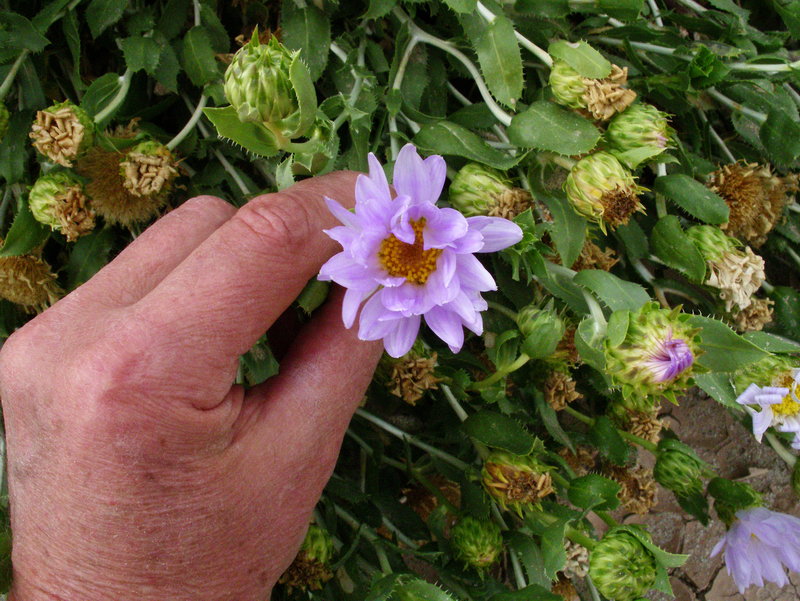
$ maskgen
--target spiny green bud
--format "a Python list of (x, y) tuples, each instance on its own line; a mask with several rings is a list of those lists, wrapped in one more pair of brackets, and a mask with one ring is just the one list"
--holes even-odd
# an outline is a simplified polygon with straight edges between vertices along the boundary
[(499, 171), (476, 162), (470, 162), (463, 167), (452, 181), (449, 191), (449, 200), (452, 206), (467, 216), (488, 215), (493, 203), (496, 203), (499, 198), (513, 189), (511, 180)]
[(736, 513), (741, 510), (763, 506), (762, 495), (751, 486), (742, 482), (735, 482), (724, 478), (716, 477), (709, 482), (707, 489), (708, 494), (714, 498), (714, 508), (720, 520), (729, 528), (736, 519)]
[(495, 563), (503, 549), (503, 542), (500, 527), (490, 520), (482, 520), (469, 516), (465, 516), (453, 527), (451, 541), (456, 550), (460, 559), (481, 572)]
[(517, 315), (517, 324), (525, 339), (523, 350), (533, 359), (543, 359), (549, 357), (554, 351), (565, 333), (566, 325), (564, 321), (553, 308), (552, 298), (544, 308), (535, 303), (525, 306)]
[(7, 132), (9, 127), (10, 118), (10, 114), (7, 108), (3, 102), (0, 102), (0, 140), (2, 140)]
[(642, 149), (650, 149), (654, 152), (650, 156), (655, 156), (673, 145), (674, 131), (668, 124), (668, 116), (651, 105), (642, 103), (630, 106), (622, 112), (617, 114), (611, 119), (606, 134), (607, 139), (617, 151), (624, 152)]
[(29, 206), (32, 214), (36, 220), (56, 231), (60, 231), (66, 236), (68, 241), (74, 241), (81, 235), (91, 232), (95, 225), (95, 211), (90, 207), (81, 183), (66, 172), (57, 172), (45, 175), (39, 178), (32, 187), (29, 196)]
[[(636, 536), (625, 529), (617, 527), (610, 530), (591, 552), (589, 574), (600, 593), (609, 599), (616, 601), (632, 601), (639, 598), (654, 584), (656, 577), (656, 562), (653, 556)], [(642, 530), (642, 535), (649, 539), (649, 535)]]
[(326, 530), (314, 524), (311, 524), (298, 554), (291, 565), (281, 577), (278, 582), (286, 585), (289, 591), (296, 587), (302, 590), (311, 589), (320, 589), (325, 582), (334, 576), (329, 565), (334, 552), (334, 547), (332, 539)]
[(597, 152), (581, 159), (572, 167), (565, 184), (565, 191), (574, 211), (592, 221), (596, 222), (605, 234), (607, 224), (613, 228), (628, 223), (630, 216), (636, 211), (643, 211), (638, 195), (646, 190), (637, 185), (631, 172), (612, 155), (606, 152)]
[(50, 160), (66, 167), (72, 167), (72, 161), (91, 147), (94, 141), (94, 122), (83, 109), (68, 101), (54, 105), (44, 110), (37, 112), (36, 121), (32, 126), (29, 136), (33, 141), (33, 145), (39, 152)]
[(274, 37), (265, 45), (260, 44), (257, 31), (254, 31), (251, 41), (236, 53), (226, 71), (224, 89), (226, 97), (237, 112), (239, 119), (243, 122), (275, 123), (286, 119), (298, 110), (298, 100), (290, 79), (290, 67), (299, 51), (291, 52), (287, 49)]
[(521, 514), (522, 507), (537, 503), (544, 497), (553, 492), (552, 479), (549, 473), (550, 467), (541, 463), (533, 456), (518, 456), (505, 451), (495, 451), (486, 459), (482, 472), (482, 482), (486, 491), (505, 508), (510, 506)]
[(678, 450), (669, 449), (660, 451), (652, 474), (658, 483), (678, 496), (687, 497), (701, 491), (703, 486), (701, 478), (703, 473), (703, 469), (699, 462), (692, 457)]
[(554, 97), (559, 104), (575, 109), (586, 108), (586, 101), (584, 97), (587, 91), (587, 87), (583, 80), (582, 76), (565, 62), (557, 59), (553, 64), (551, 70), (549, 80)]

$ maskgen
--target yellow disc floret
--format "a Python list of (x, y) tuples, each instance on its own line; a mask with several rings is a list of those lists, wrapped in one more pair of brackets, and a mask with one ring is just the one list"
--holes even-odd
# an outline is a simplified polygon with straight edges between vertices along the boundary
[(778, 386), (788, 388), (792, 391), (784, 397), (781, 403), (772, 405), (771, 408), (774, 414), (780, 416), (792, 416), (800, 413), (800, 404), (795, 393), (796, 383), (790, 374), (783, 374)]
[(410, 282), (417, 284), (425, 284), (429, 276), (437, 267), (437, 260), (442, 251), (441, 249), (432, 249), (424, 250), (423, 243), (423, 231), (426, 219), (422, 218), (416, 221), (411, 219), (410, 223), (415, 233), (415, 239), (413, 244), (406, 243), (391, 235), (381, 243), (378, 255), (381, 265), (386, 268), (390, 275), (396, 277), (404, 277)]

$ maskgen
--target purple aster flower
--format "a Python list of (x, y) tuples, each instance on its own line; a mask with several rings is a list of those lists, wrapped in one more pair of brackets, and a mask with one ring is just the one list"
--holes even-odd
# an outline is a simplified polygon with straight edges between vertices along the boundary
[[(792, 370), (791, 381), (783, 382), (788, 386), (773, 386), (761, 387), (754, 383), (750, 384), (736, 400), (740, 404), (745, 406), (751, 415), (753, 424), (753, 432), (756, 438), (760, 442), (763, 435), (770, 426), (774, 426), (778, 431), (795, 433), (795, 438), (792, 444), (793, 448), (800, 448), (800, 402), (795, 391), (800, 378), (800, 370)], [(757, 412), (750, 406), (757, 406), (761, 409)]]
[(457, 353), (463, 344), (465, 327), (478, 334), (482, 333), (481, 312), (488, 307), (480, 292), (497, 289), (492, 277), (473, 254), (477, 252), (493, 252), (510, 246), (522, 239), (522, 230), (506, 219), (480, 216), (467, 218), (454, 209), (437, 207), (436, 203), (444, 185), (446, 170), (444, 159), (436, 154), (422, 160), (413, 145), (408, 144), (400, 151), (395, 165), (393, 183), (398, 195), (393, 199), (387, 179), (376, 156), (369, 154), (369, 176), (360, 175), (355, 188), (356, 204), (355, 213), (345, 210), (336, 200), (325, 199), (331, 211), (342, 224), (325, 232), (342, 245), (343, 251), (334, 256), (320, 269), (319, 280), (333, 280), (347, 289), (343, 305), (343, 320), (346, 327), (352, 327), (361, 304), (358, 337), (363, 340), (383, 339), (386, 350), (392, 357), (400, 357), (409, 351), (417, 336), (423, 314), (429, 327)]
[(771, 511), (761, 506), (735, 512), (736, 518), (726, 534), (713, 549), (711, 557), (715, 556), (724, 549), (724, 556), (727, 569), (732, 576), (741, 594), (753, 583), (763, 588), (765, 579), (781, 586), (788, 584), (789, 580), (784, 570), (784, 566), (795, 572), (800, 572), (800, 518)]
[(686, 341), (678, 338), (673, 339), (671, 331), (665, 339), (658, 341), (649, 356), (644, 362), (655, 378), (656, 382), (663, 382), (670, 381), (679, 375), (693, 364), (694, 357)]

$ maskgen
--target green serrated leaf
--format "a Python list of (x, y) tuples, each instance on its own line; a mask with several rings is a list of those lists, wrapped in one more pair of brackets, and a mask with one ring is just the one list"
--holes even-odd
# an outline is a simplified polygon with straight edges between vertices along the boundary
[(602, 456), (619, 466), (623, 466), (627, 463), (630, 448), (621, 437), (617, 429), (608, 417), (603, 415), (596, 417), (594, 425), (590, 429), (588, 433), (590, 439), (595, 446), (600, 452)]
[(457, 13), (474, 13), (477, 9), (477, 0), (444, 0), (445, 4)]
[(213, 51), (217, 53), (226, 53), (230, 51), (230, 37), (217, 15), (209, 5), (204, 3), (200, 9), (201, 23), (207, 30)]
[(630, 310), (618, 310), (613, 313), (609, 319), (606, 335), (608, 344), (613, 348), (617, 347), (623, 343), (627, 335), (630, 323), (630, 318), (631, 314)]
[(511, 530), (507, 536), (507, 545), (510, 552), (516, 553), (518, 559), (525, 570), (529, 580), (532, 585), (549, 586), (550, 582), (546, 575), (544, 565), (544, 560), (541, 551), (531, 537), (518, 531)]
[(19, 110), (11, 113), (8, 129), (0, 144), (0, 177), (4, 178), (9, 185), (21, 181), (25, 175), (25, 166), (28, 155), (25, 150), (29, 139), (28, 136), (33, 118), (32, 112), (27, 110)]
[(575, 449), (572, 441), (559, 423), (556, 411), (546, 402), (542, 392), (530, 386), (526, 391), (528, 395), (533, 397), (537, 411), (542, 419), (542, 422), (550, 435), (554, 440), (565, 446), (574, 453)]
[(219, 108), (209, 108), (203, 109), (204, 114), (210, 119), (216, 128), (219, 136), (228, 139), (255, 154), (265, 157), (275, 156), (279, 150), (278, 142), (273, 132), (261, 124), (253, 122), (243, 123), (239, 120), (235, 109), (230, 106)]
[(363, 18), (366, 19), (378, 19), (385, 16), (387, 14), (396, 6), (398, 0), (370, 0), (369, 7)]
[(650, 242), (653, 253), (668, 266), (680, 271), (695, 282), (701, 283), (705, 282), (706, 265), (705, 261), (697, 248), (683, 231), (678, 216), (670, 215), (659, 220), (653, 229)]
[(87, 88), (81, 79), (80, 75), (81, 43), (77, 15), (75, 11), (67, 11), (61, 21), (65, 39), (70, 50), (73, 65), (72, 74), (72, 81), (74, 86), (81, 92)]
[(597, 128), (588, 120), (552, 102), (541, 100), (535, 102), (525, 111), (514, 116), (506, 132), (510, 141), (518, 146), (553, 152), (564, 155), (574, 155), (586, 153), (593, 149), (599, 140), (601, 135)]
[(529, 454), (533, 451), (536, 441), (535, 437), (529, 433), (521, 424), (512, 418), (496, 412), (483, 410), (470, 416), (461, 424), (462, 430), (469, 436), (490, 447), (504, 450), (514, 454), (524, 456)]
[(620, 502), (616, 495), (622, 490), (618, 483), (597, 474), (586, 474), (588, 475), (573, 479), (570, 483), (567, 495), (572, 504), (583, 509), (592, 509), (600, 511), (612, 511), (618, 507)]
[(303, 8), (299, 8), (295, 2), (287, 1), (282, 4), (282, 18), (281, 23), (282, 41), (289, 50), (300, 50), (300, 55), (307, 65), (309, 70), (312, 82), (317, 80), (322, 74), (327, 63), (331, 38), (329, 18), (326, 13), (312, 4), (308, 4)]
[(95, 39), (101, 35), (105, 29), (120, 20), (128, 3), (128, 0), (91, 0), (86, 10), (85, 17), (90, 29), (92, 35)]
[(462, 157), (485, 164), (498, 169), (506, 170), (516, 165), (525, 157), (525, 153), (520, 153), (516, 156), (510, 156), (488, 145), (481, 137), (464, 127), (448, 121), (441, 121), (436, 123), (423, 126), (413, 139), (413, 143), (423, 152), (427, 154), (438, 154)]
[(594, 292), (604, 304), (614, 311), (625, 309), (636, 310), (646, 303), (652, 300), (646, 290), (639, 284), (624, 280), (606, 271), (594, 269), (581, 270), (574, 278), (573, 282)]
[(513, 591), (504, 591), (490, 597), (488, 601), (564, 601), (562, 596), (551, 592), (549, 583), (545, 586), (537, 584), (531, 584), (523, 588)]
[(67, 281), (68, 281), (67, 290), (71, 291), (86, 282), (107, 264), (111, 252), (114, 247), (114, 231), (108, 227), (96, 229), (88, 235), (82, 236), (75, 242), (66, 265)]
[(291, 131), (285, 133), (290, 139), (304, 135), (313, 124), (317, 113), (317, 104), (316, 93), (310, 72), (299, 54), (292, 61), (289, 68), (289, 75), (291, 83), (298, 101), (298, 108), (299, 118), (296, 127)]
[(563, 569), (566, 563), (566, 554), (564, 544), (564, 534), (568, 520), (562, 519), (552, 524), (545, 529), (541, 536), (541, 548), (547, 577), (553, 580), (557, 578), (557, 572)]
[(800, 2), (794, 1), (784, 5), (778, 3), (774, 4), (774, 8), (783, 20), (787, 28), (795, 39), (800, 38)]
[(706, 223), (715, 224), (727, 223), (730, 212), (725, 200), (715, 193), (692, 178), (681, 173), (659, 177), (655, 180), (654, 191), (673, 201), (688, 213)]
[(565, 62), (583, 77), (595, 79), (600, 79), (610, 76), (612, 68), (611, 63), (589, 44), (583, 41), (573, 42), (558, 40), (549, 46), (548, 53), (554, 58)]
[(3, 245), (0, 249), (0, 256), (15, 256), (28, 253), (45, 241), (51, 232), (50, 228), (38, 222), (33, 216), (26, 201), (20, 208), (7, 234)]
[(800, 294), (792, 288), (780, 286), (776, 286), (770, 293), (769, 296), (775, 303), (774, 311), (776, 320), (781, 326), (784, 335), (792, 337), (796, 340), (800, 341)]
[(743, 334), (743, 338), (754, 344), (765, 351), (772, 353), (795, 353), (800, 352), (800, 343), (777, 335), (761, 331), (751, 331)]
[(176, 54), (171, 45), (165, 44), (161, 51), (159, 61), (154, 76), (157, 82), (173, 93), (177, 93), (177, 76), (181, 70), (180, 63)]
[(554, 242), (558, 253), (564, 265), (569, 266), (573, 265), (578, 258), (584, 246), (587, 229), (587, 221), (576, 213), (572, 208), (564, 194), (556, 195), (537, 195), (538, 199), (546, 205), (553, 217), (552, 227), (549, 231), (551, 238)]
[(201, 25), (192, 27), (183, 38), (180, 54), (181, 64), (194, 85), (201, 87), (212, 81), (221, 77), (220, 71), (212, 49), (209, 35), (205, 27)]
[(768, 112), (767, 119), (761, 126), (759, 133), (760, 140), (775, 160), (782, 164), (792, 163), (800, 154), (800, 124), (788, 114), (772, 108)]
[(743, 407), (736, 402), (737, 396), (727, 374), (721, 373), (707, 373), (705, 374), (697, 374), (693, 376), (696, 383), (700, 388), (716, 400), (727, 407), (740, 412)]
[(706, 353), (697, 358), (698, 364), (709, 369), (713, 372), (722, 372), (729, 373), (762, 359), (770, 354), (743, 338), (726, 325), (716, 320), (699, 315), (691, 315), (687, 322), (694, 327), (702, 328), (700, 334), (702, 341), (699, 346)]
[(4, 50), (26, 50), (33, 53), (37, 53), (41, 51), (49, 44), (49, 40), (38, 30), (34, 26), (28, 19), (14, 12), (0, 12), (0, 47)]
[(121, 44), (127, 67), (135, 72), (143, 69), (149, 74), (154, 76), (162, 50), (153, 38), (140, 36), (132, 36), (122, 40)]
[(156, 29), (168, 40), (175, 38), (182, 30), (189, 14), (189, 10), (192, 6), (192, 0), (168, 0), (160, 16)]
[(306, 285), (296, 299), (298, 305), (307, 315), (311, 315), (316, 309), (324, 303), (327, 298), (330, 286), (329, 282), (320, 281), (314, 276)]

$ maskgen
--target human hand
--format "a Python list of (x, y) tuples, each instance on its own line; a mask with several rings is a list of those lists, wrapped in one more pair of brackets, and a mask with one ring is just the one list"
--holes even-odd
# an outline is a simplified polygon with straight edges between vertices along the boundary
[(353, 205), (356, 174), (341, 172), (304, 181), (280, 193), (258, 197), (239, 210), (214, 197), (200, 197), (187, 202), (149, 228), (96, 276), (11, 336), (0, 352), (0, 388), (7, 439), (14, 564), (13, 600), (58, 599), (89, 601), (93, 599), (268, 599), (273, 586), (300, 546), (314, 506), (333, 469), (345, 429), (368, 384), (382, 349), (380, 342), (362, 342), (341, 324), (341, 291), (337, 289), (292, 342), (276, 376), (247, 392), (233, 384), (240, 356), (271, 326), (325, 261), (339, 249), (321, 230), (337, 223), (323, 203), (323, 193)]

